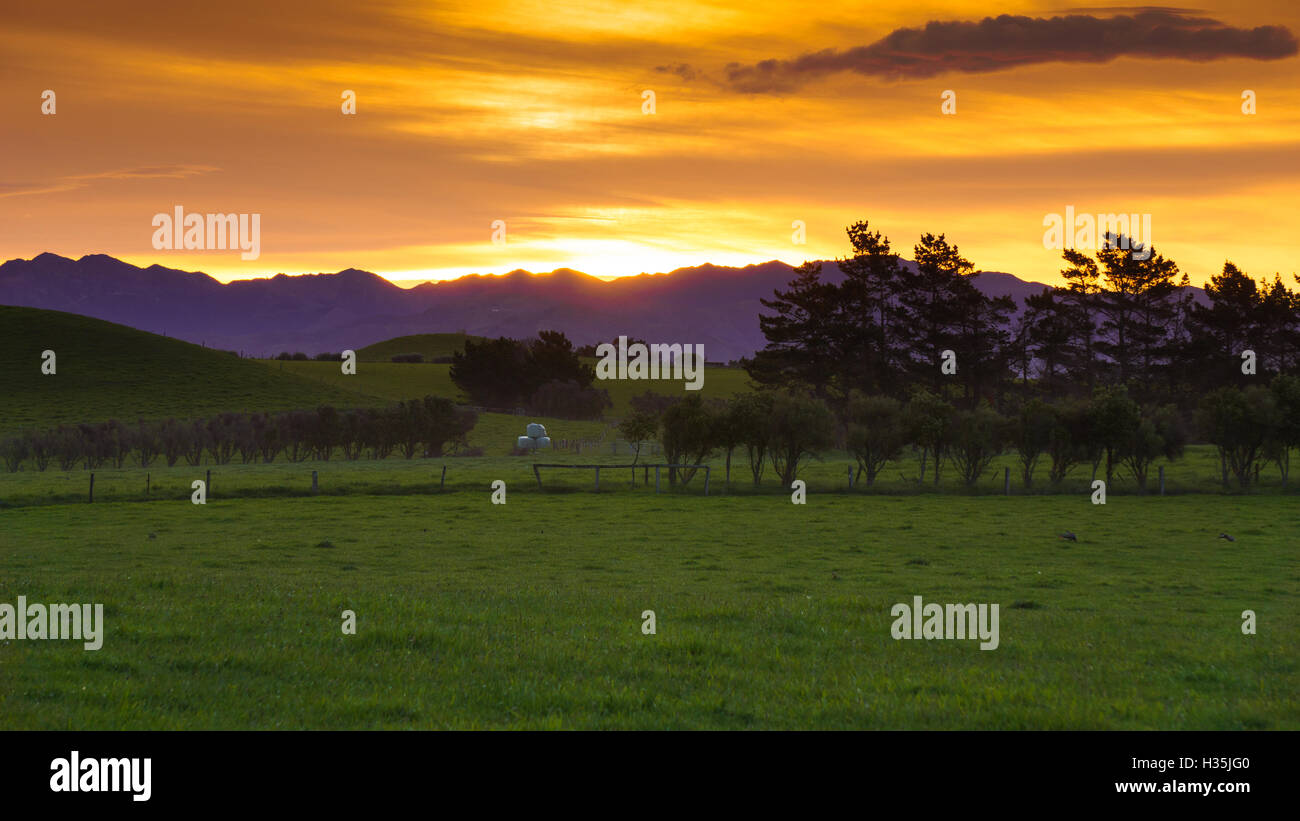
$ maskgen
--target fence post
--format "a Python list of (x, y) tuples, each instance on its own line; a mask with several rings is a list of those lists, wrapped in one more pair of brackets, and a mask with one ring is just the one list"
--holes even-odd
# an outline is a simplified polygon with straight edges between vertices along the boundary
[(211, 472), (210, 468), (206, 470), (205, 487), (206, 495), (211, 496)]
[(147, 474), (146, 485), (146, 495), (149, 496), (151, 492), (151, 474)]
[(851, 464), (848, 468), (848, 485), (850, 490), (852, 490), (854, 485), (854, 472), (853, 467)]
[(706, 466), (706, 476), (704, 486), (704, 495), (707, 497), (709, 493), (709, 488), (710, 474), (711, 468), (708, 466)]
[(1159, 467), (1159, 476), (1160, 494), (1161, 496), (1165, 495), (1165, 468), (1163, 465)]
[(446, 465), (443, 465), (442, 468), (440, 482), (440, 493), (444, 490), (445, 485)]
[(655, 491), (657, 495), (660, 491), (660, 466), (656, 464), (655, 468), (656, 474), (656, 478)]
[(542, 481), (540, 475), (539, 466), (536, 464), (534, 464), (533, 468), (537, 481), (539, 488), (543, 487), (542, 486)]
[(1004, 495), (1010, 495), (1010, 467), (1004, 467)]
[(93, 503), (94, 479), (94, 474), (93, 471), (90, 475), (89, 486), (89, 503)]
[(315, 469), (312, 472), (312, 493), (317, 495), (318, 491), (318, 473)]

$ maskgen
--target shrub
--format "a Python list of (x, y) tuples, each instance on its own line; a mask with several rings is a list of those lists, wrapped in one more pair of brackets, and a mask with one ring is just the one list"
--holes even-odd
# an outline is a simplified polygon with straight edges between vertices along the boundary
[(951, 460), (961, 475), (967, 488), (975, 485), (991, 463), (1003, 450), (1008, 437), (1008, 426), (1006, 420), (989, 407), (981, 407), (971, 410), (958, 412), (953, 419), (949, 451)]
[(794, 481), (801, 466), (834, 442), (835, 419), (823, 400), (807, 396), (787, 394), (774, 394), (769, 425), (769, 458), (783, 486), (788, 487)]
[(1263, 457), (1265, 445), (1279, 425), (1280, 418), (1274, 396), (1266, 389), (1252, 386), (1244, 391), (1235, 387), (1223, 387), (1206, 396), (1202, 401), (1197, 418), (1206, 438), (1216, 446), (1220, 458), (1223, 483), (1227, 487), (1229, 471), (1236, 477), (1241, 488), (1248, 487), (1257, 462)]
[(846, 433), (846, 445), (857, 461), (859, 474), (865, 472), (868, 486), (872, 485), (883, 465), (899, 457), (906, 442), (908, 432), (902, 405), (895, 399), (884, 397), (870, 397), (855, 393), (850, 399), (845, 411)]
[[(667, 462), (674, 464), (698, 464), (715, 448), (715, 414), (696, 393), (671, 406), (661, 417), (663, 451)], [(696, 472), (693, 467), (682, 470), (682, 482), (688, 484)], [(677, 469), (670, 469), (669, 476), (670, 483), (676, 483)]]
[(30, 451), (30, 445), (26, 435), (12, 435), (0, 440), (0, 456), (9, 472), (18, 472), (23, 461), (28, 457)]

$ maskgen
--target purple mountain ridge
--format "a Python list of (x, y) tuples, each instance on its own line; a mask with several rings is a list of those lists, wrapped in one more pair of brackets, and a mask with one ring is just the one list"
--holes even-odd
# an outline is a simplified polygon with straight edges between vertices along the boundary
[[(657, 342), (703, 344), (709, 361), (726, 361), (750, 355), (765, 345), (756, 319), (763, 308), (759, 301), (791, 281), (793, 266), (775, 260), (738, 268), (706, 264), (673, 271), (603, 280), (566, 268), (539, 274), (518, 270), (499, 276), (475, 275), (403, 289), (370, 272), (350, 268), (333, 274), (278, 275), (223, 284), (205, 274), (152, 265), (143, 269), (106, 255), (88, 255), (76, 260), (44, 252), (31, 260), (15, 259), (0, 265), (0, 304), (57, 310), (85, 315), (213, 347), (266, 357), (285, 350), (309, 353), (355, 349), (401, 335), (460, 331), (483, 336), (529, 337), (541, 330), (561, 330), (576, 344), (603, 342), (622, 334)], [(976, 287), (989, 296), (1010, 295), (1020, 308), (1024, 298), (1049, 286), (997, 271), (974, 274)], [(825, 262), (822, 270), (831, 282), (843, 278), (835, 262)]]

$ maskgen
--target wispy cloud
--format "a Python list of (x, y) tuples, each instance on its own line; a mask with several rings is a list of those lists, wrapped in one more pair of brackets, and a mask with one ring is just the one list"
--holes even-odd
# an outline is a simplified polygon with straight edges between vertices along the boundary
[(220, 170), (216, 167), (201, 165), (167, 165), (119, 169), (94, 173), (62, 176), (46, 182), (10, 183), (0, 183), (0, 198), (65, 192), (85, 188), (97, 182), (148, 179), (181, 179)]

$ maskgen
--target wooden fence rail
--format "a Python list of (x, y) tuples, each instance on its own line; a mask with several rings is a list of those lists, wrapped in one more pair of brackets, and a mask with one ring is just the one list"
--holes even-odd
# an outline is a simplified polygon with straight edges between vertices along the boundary
[(616, 465), (543, 463), (534, 463), (533, 468), (539, 488), (543, 487), (540, 472), (541, 468), (589, 469), (595, 470), (595, 489), (599, 490), (600, 473), (602, 469), (611, 470), (630, 469), (632, 473), (632, 483), (635, 487), (635, 470), (638, 466), (643, 468), (645, 477), (643, 483), (648, 485), (648, 470), (653, 467), (655, 471), (655, 492), (660, 493), (661, 468), (678, 469), (705, 469), (704, 496), (709, 494), (711, 467), (707, 465), (677, 464), (620, 464)]

